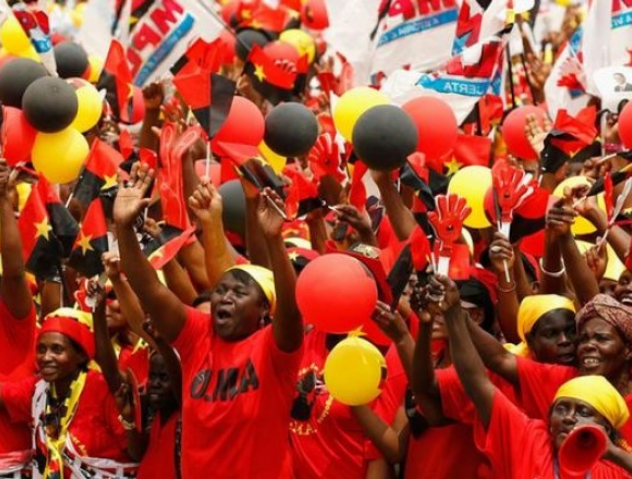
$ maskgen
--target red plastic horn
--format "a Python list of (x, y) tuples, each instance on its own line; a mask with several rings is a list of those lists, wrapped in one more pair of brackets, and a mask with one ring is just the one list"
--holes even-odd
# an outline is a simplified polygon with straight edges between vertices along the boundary
[(582, 475), (589, 471), (599, 461), (606, 449), (607, 445), (607, 438), (605, 432), (597, 426), (586, 425), (575, 428), (562, 443), (559, 453), (559, 460), (562, 471), (572, 474), (578, 474)]

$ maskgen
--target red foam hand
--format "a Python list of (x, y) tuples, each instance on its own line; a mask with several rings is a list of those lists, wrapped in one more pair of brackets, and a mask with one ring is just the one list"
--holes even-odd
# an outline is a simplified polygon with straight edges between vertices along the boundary
[(308, 156), (308, 160), (312, 171), (316, 180), (319, 181), (323, 176), (330, 175), (337, 179), (340, 183), (345, 177), (339, 168), (340, 164), (340, 151), (338, 145), (330, 134), (326, 133), (320, 135)]
[(505, 164), (501, 165), (499, 164), (492, 169), (493, 187), (496, 193), (497, 199), (501, 214), (501, 222), (508, 223), (513, 219), (513, 210), (517, 208), (521, 204), (528, 192), (529, 186), (523, 182), (525, 174), (523, 170)]
[(436, 210), (428, 213), (428, 218), (435, 231), (436, 236), (442, 243), (442, 252), (449, 253), (451, 246), (459, 240), (461, 235), (464, 220), (468, 217), (472, 210), (467, 204), (465, 199), (453, 194), (436, 196)]

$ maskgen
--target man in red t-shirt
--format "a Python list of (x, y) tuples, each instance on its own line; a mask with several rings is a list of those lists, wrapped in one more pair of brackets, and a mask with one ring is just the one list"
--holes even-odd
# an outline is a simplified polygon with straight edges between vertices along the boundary
[[(31, 292), (25, 276), (25, 266), (22, 254), (22, 243), (8, 187), (10, 171), (4, 159), (0, 159), (0, 244), (2, 256), (2, 276), (0, 284), (0, 349), (2, 356), (0, 363), (0, 381), (16, 381), (32, 375), (35, 370), (35, 348), (34, 344), (36, 315)], [(0, 414), (0, 474), (12, 472), (17, 466), (25, 463), (31, 447), (30, 430), (25, 424), (13, 424), (4, 410)]]
[(144, 198), (153, 176), (146, 166), (135, 164), (129, 181), (120, 186), (113, 210), (117, 229), (122, 267), (139, 299), (161, 335), (175, 347), (181, 358), (183, 374), (182, 476), (186, 478), (208, 477), (225, 478), (278, 478), (290, 476), (288, 427), (295, 384), (303, 349), (303, 324), (295, 302), (295, 274), (286, 252), (281, 234), (284, 219), (276, 211), (284, 206), (277, 194), (267, 189), (259, 197), (256, 226), (265, 242), (274, 274), (264, 268), (248, 265), (229, 268), (220, 276), (216, 268), (218, 261), (229, 257), (221, 223), (222, 207), (221, 198), (213, 186), (205, 181), (190, 198), (190, 205), (202, 226), (208, 278), (214, 287), (211, 297), (212, 317), (186, 306), (167, 288), (161, 284), (151, 266), (142, 253), (132, 225), (147, 202)]

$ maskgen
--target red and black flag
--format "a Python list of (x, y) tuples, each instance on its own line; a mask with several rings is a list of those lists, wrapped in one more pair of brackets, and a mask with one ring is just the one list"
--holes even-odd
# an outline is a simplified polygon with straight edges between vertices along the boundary
[(210, 44), (198, 39), (170, 70), (174, 74), (173, 82), (185, 103), (190, 107), (193, 114), (210, 139), (214, 137), (226, 120), (231, 107), (236, 85), (233, 81), (221, 75), (215, 73), (221, 64), (221, 44), (217, 41)]
[(106, 89), (106, 99), (112, 111), (112, 115), (116, 121), (131, 124), (133, 115), (133, 95), (134, 91), (131, 72), (126, 58), (125, 49), (118, 40), (112, 39), (107, 57), (97, 85), (97, 89)]
[(321, 208), (326, 205), (325, 201), (319, 197), (317, 184), (307, 179), (301, 171), (300, 171), (292, 165), (284, 167), (283, 174), (292, 182), (287, 188), (286, 207), (287, 217), (292, 218), (301, 217), (314, 210)]
[(428, 166), (438, 172), (449, 176), (455, 173), (464, 167), (471, 166), (489, 166), (492, 141), (490, 138), (484, 136), (459, 134), (453, 150), (444, 158), (438, 162), (431, 162), (427, 159)]
[(262, 2), (258, 7), (245, 16), (242, 10), (242, 19), (238, 26), (238, 31), (247, 28), (261, 30), (278, 34), (284, 31), (296, 16), (289, 9), (280, 4), (276, 9), (271, 7)]
[(248, 57), (244, 70), (251, 80), (254, 89), (274, 105), (284, 101), (290, 101), (293, 97), (295, 86), (299, 71), (299, 66), (288, 62), (284, 64), (274, 60), (258, 45), (253, 45)]
[(69, 260), (68, 265), (84, 276), (90, 278), (103, 272), (104, 270), (101, 259), (102, 254), (108, 251), (107, 223), (104, 214), (102, 205), (100, 200), (97, 197), (89, 206), (80, 225), (79, 233), (75, 241)]
[(93, 144), (84, 168), (75, 186), (72, 196), (76, 199), (85, 207), (91, 204), (94, 199), (99, 197), (101, 193), (112, 189), (117, 186), (118, 169), (123, 160), (123, 156), (117, 151), (99, 139), (96, 139)]
[(42, 177), (37, 184), (33, 187), (19, 218), (18, 225), (22, 241), (22, 250), (27, 270), (41, 278), (49, 278), (58, 276), (62, 258), (68, 256), (72, 244), (78, 232), (77, 223), (61, 202), (49, 183)]
[(161, 269), (170, 261), (175, 258), (181, 249), (189, 242), (195, 231), (195, 226), (192, 226), (183, 231), (180, 229), (170, 225), (164, 225), (158, 238), (154, 238), (143, 247), (143, 252), (148, 259), (150, 263), (156, 270)]

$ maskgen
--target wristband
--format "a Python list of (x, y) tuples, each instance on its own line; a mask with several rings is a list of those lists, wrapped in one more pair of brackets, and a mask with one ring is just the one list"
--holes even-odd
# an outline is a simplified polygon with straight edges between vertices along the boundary
[(560, 270), (556, 272), (552, 272), (545, 269), (543, 265), (543, 258), (541, 258), (539, 262), (540, 269), (542, 273), (548, 276), (556, 278), (559, 278), (563, 276), (565, 272), (565, 268), (563, 265)]

